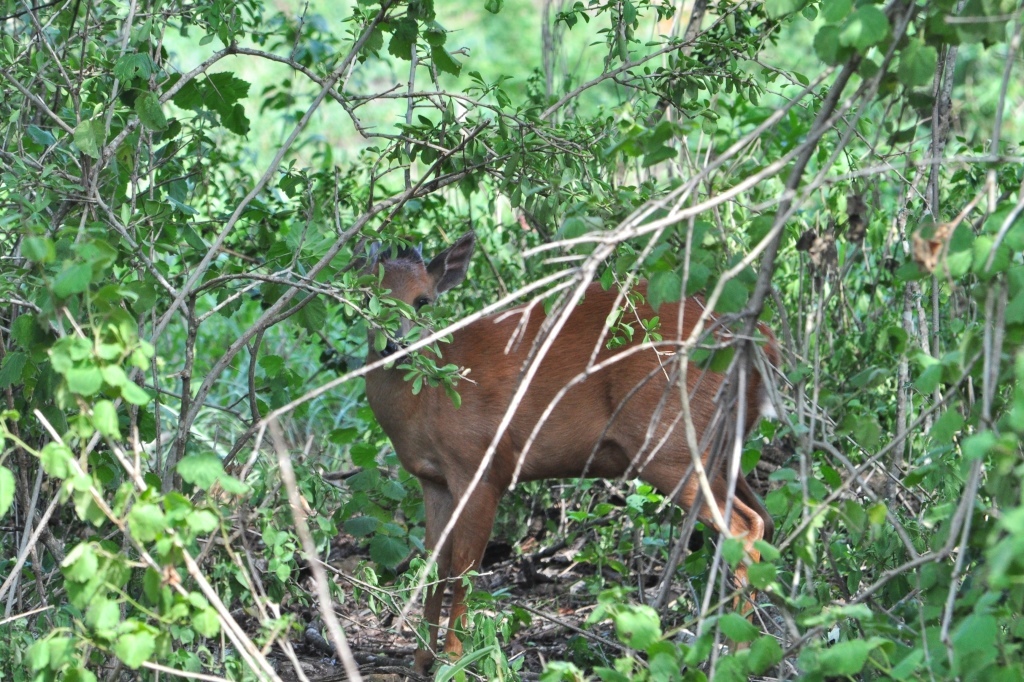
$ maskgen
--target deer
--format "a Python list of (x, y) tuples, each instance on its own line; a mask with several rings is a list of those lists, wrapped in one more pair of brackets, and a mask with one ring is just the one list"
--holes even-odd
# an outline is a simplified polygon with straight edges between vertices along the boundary
[[(427, 589), (423, 613), (430, 637), (414, 652), (414, 671), (424, 675), (435, 660), (443, 597), (449, 583), (453, 593), (443, 652), (456, 659), (463, 654), (458, 632), (467, 619), (465, 572), (477, 570), (491, 533), (500, 498), (513, 482), (580, 477), (642, 479), (687, 511), (701, 498), (698, 519), (713, 527), (716, 516), (692, 474), (694, 457), (679, 419), (683, 407), (671, 350), (688, 336), (704, 311), (704, 299), (692, 296), (676, 303), (662, 303), (657, 313), (642, 299), (629, 314), (648, 320), (660, 316), (661, 344), (641, 344), (639, 337), (615, 349), (608, 348), (606, 326), (622, 299), (618, 291), (592, 283), (551, 344), (501, 436), (475, 488), (469, 490), (504, 417), (545, 320), (543, 312), (524, 306), (479, 319), (452, 333), (450, 343), (441, 344), (442, 361), (460, 366), (466, 379), (457, 383), (462, 405), (457, 408), (442, 388), (425, 386), (415, 396), (401, 369), (386, 363), (368, 372), (365, 379), (368, 402), (403, 466), (421, 483), (425, 513), (425, 548), (435, 555), (438, 581)], [(468, 232), (427, 262), (417, 248), (369, 256), (366, 269), (380, 276), (380, 287), (418, 311), (464, 281), (475, 245), (475, 233)], [(728, 482), (722, 466), (706, 472), (720, 521), (727, 518), (728, 528), (717, 528), (741, 539), (751, 562), (760, 560), (755, 542), (773, 538), (773, 519), (742, 475), (736, 476), (730, 514), (725, 516)], [(726, 377), (722, 373), (691, 367), (686, 379), (690, 414), (699, 442), (715, 418), (719, 392)], [(746, 400), (741, 433), (746, 437), (762, 416), (774, 416), (764, 376), (752, 367), (739, 400)], [(368, 363), (399, 354), (414, 322), (403, 318), (400, 329), (383, 344), (373, 342), (377, 330), (370, 329)], [(767, 325), (757, 323), (767, 367), (779, 367), (777, 343)], [(466, 491), (470, 494), (450, 533), (441, 537)], [(732, 576), (740, 586), (746, 586), (746, 564), (739, 565)], [(646, 300), (646, 283), (634, 287)]]

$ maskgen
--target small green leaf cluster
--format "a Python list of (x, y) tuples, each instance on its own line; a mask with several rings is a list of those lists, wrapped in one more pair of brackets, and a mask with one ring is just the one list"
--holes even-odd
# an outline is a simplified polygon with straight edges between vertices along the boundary
[[(52, 443), (36, 453), (23, 442), (21, 447), (39, 458), (48, 475), (64, 482), (60, 494), (72, 497), (77, 515), (100, 531), (110, 523), (124, 530), (139, 559), (133, 559), (120, 544), (96, 535), (75, 545), (59, 563), (68, 602), (64, 610), (71, 620), (67, 626), (37, 640), (25, 653), (25, 662), (37, 679), (56, 679), (57, 675), (94, 679), (87, 668), (110, 653), (134, 670), (155, 658), (196, 672), (213, 656), (204, 646), (197, 649), (191, 645), (219, 634), (222, 618), (200, 591), (184, 589), (182, 552), (195, 552), (197, 541), (220, 531), (222, 521), (213, 508), (197, 505), (179, 493), (157, 494), (151, 488), (138, 495), (127, 480), (117, 487), (109, 507), (102, 494), (112, 483), (100, 467), (91, 475), (83, 470), (68, 447)], [(247, 489), (226, 475), (217, 459), (192, 458), (182, 461), (183, 477), (200, 485), (214, 481), (243, 493)]]
[(355, 538), (368, 538), (370, 559), (386, 571), (391, 571), (408, 556), (413, 546), (422, 547), (422, 534), (412, 534), (413, 527), (398, 521), (396, 511), (401, 510), (410, 521), (423, 519), (422, 501), (410, 494), (418, 488), (412, 477), (404, 473), (396, 477), (390, 475), (398, 459), (390, 452), (383, 462), (377, 460), (383, 438), (380, 434), (376, 443), (356, 442), (351, 445), (350, 453), (353, 463), (363, 470), (346, 480), (348, 499), (337, 515), (344, 530)]
[[(625, 682), (632, 680), (668, 680), (697, 682), (709, 679), (702, 666), (711, 656), (713, 647), (721, 646), (721, 636), (745, 646), (738, 651), (717, 658), (714, 680), (747, 680), (770, 669), (782, 659), (782, 648), (774, 638), (760, 635), (758, 628), (737, 614), (728, 614), (706, 621), (703, 633), (685, 643), (673, 632), (665, 632), (657, 612), (648, 606), (624, 603), (622, 588), (616, 588), (599, 594), (597, 607), (588, 619), (588, 623), (612, 622), (616, 637), (624, 646), (623, 654), (603, 666), (594, 666), (593, 673), (602, 681)], [(561, 662), (547, 665), (541, 679), (549, 682), (591, 679), (573, 663)]]

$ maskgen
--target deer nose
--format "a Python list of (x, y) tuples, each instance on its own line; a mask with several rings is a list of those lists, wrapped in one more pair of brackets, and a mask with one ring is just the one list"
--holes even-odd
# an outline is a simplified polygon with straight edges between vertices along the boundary
[(399, 351), (399, 345), (395, 342), (391, 340), (388, 340), (380, 354), (382, 358), (387, 357)]

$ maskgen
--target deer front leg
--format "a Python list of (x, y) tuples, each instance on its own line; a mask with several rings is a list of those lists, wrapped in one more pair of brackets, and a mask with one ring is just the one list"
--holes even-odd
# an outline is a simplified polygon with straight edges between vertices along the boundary
[(465, 603), (466, 587), (460, 576), (469, 571), (478, 569), (492, 531), (497, 508), (501, 495), (501, 490), (486, 483), (480, 483), (470, 495), (470, 499), (455, 524), (452, 534), (452, 574), (454, 586), (451, 613), (443, 651), (456, 658), (461, 657), (463, 648), (461, 640), (457, 637), (457, 630), (465, 628), (467, 607)]
[(451, 493), (446, 486), (421, 479), (425, 512), (425, 548), (436, 555), (437, 573), (438, 581), (428, 589), (424, 609), (424, 619), (428, 624), (428, 641), (416, 650), (414, 660), (414, 669), (418, 674), (425, 675), (435, 657), (443, 597), (450, 577), (453, 541), (450, 535), (440, 547), (437, 542), (454, 509), (454, 501)]

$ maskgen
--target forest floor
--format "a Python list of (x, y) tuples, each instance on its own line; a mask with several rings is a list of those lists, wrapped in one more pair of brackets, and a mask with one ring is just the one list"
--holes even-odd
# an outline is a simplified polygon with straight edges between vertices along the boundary
[[(521, 626), (502, 650), (512, 665), (518, 667), (523, 680), (537, 680), (547, 660), (573, 660), (575, 650), (585, 651), (588, 658), (597, 655), (596, 646), (614, 657), (626, 650), (616, 642), (612, 624), (585, 625), (597, 602), (585, 589), (585, 577), (594, 572), (591, 566), (574, 562), (575, 548), (569, 547), (514, 556), (509, 545), (492, 542), (485, 556), (483, 568), (473, 582), (476, 588), (496, 596), (490, 607), (493, 615), (516, 607), (529, 615), (530, 622)], [(428, 679), (415, 675), (411, 668), (415, 646), (413, 624), (407, 621), (397, 628), (398, 614), (371, 610), (365, 598), (355, 598), (352, 583), (339, 576), (338, 583), (347, 596), (343, 603), (334, 605), (363, 678), (377, 682)], [(327, 632), (319, 625), (319, 616), (310, 609), (306, 639), (292, 642), (297, 657), (309, 682), (322, 682), (346, 679), (342, 665), (320, 633)], [(342, 537), (331, 555), (338, 576), (357, 574), (359, 563), (369, 561), (354, 539)], [(284, 680), (301, 680), (286, 657), (277, 655), (278, 670)], [(422, 597), (412, 611), (412, 619), (420, 618)], [(487, 612), (487, 608), (476, 605), (475, 613)], [(446, 601), (442, 616), (446, 617), (449, 605)], [(610, 576), (617, 584), (622, 577)]]

